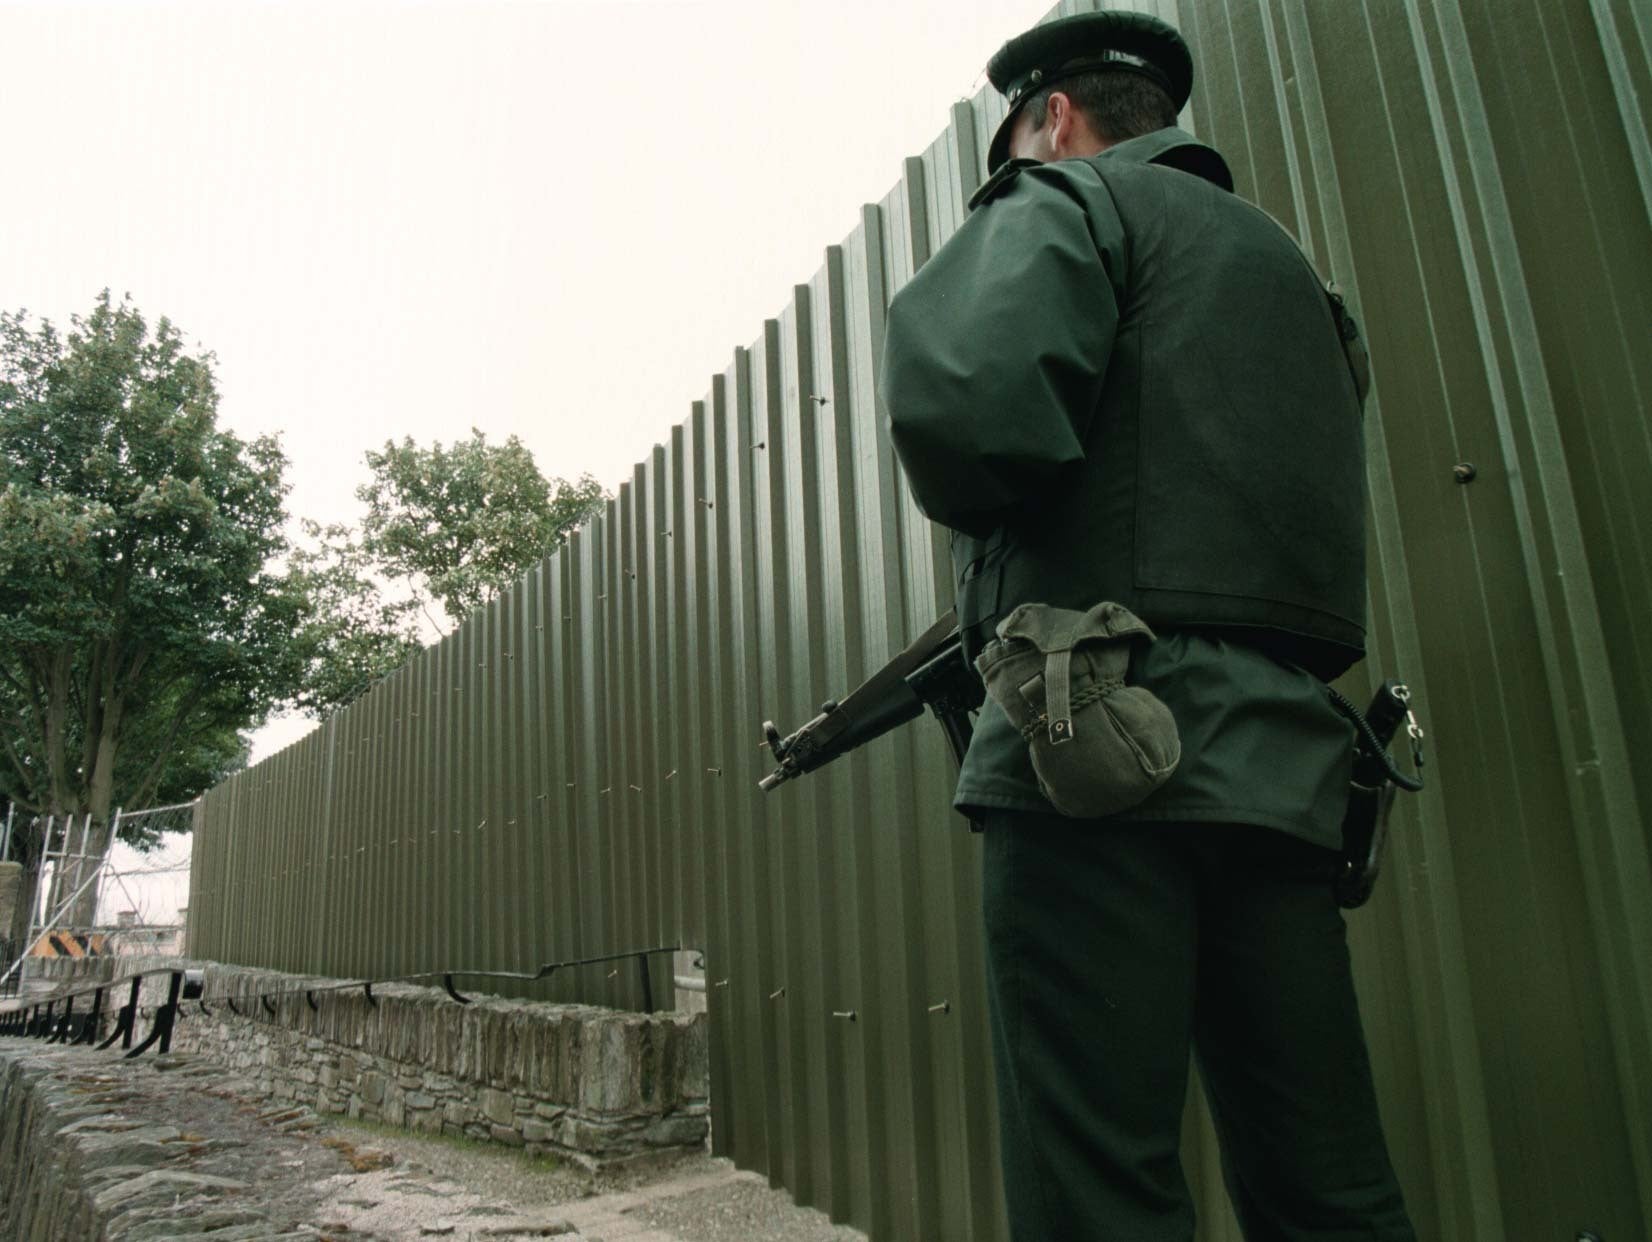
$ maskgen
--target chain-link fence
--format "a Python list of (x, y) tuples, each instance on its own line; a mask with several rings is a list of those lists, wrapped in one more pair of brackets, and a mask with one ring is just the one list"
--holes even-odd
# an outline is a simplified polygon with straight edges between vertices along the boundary
[(96, 926), (106, 934), (105, 951), (116, 956), (172, 955), (182, 952), (188, 901), (193, 838), (191, 834), (195, 802), (120, 814), (118, 835), (109, 852), (96, 911)]
[(88, 813), (23, 817), (12, 810), (0, 831), (0, 856), (22, 864), (15, 901), (20, 908), (0, 931), (0, 995), (30, 991), (30, 982), (48, 985), (68, 973), (96, 971), (95, 959), (181, 954), (189, 880), (194, 802), (128, 812), (120, 809), (104, 823)]

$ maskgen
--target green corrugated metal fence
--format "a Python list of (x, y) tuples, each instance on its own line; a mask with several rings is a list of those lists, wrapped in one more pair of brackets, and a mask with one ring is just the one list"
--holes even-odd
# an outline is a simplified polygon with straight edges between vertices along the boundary
[[(758, 721), (795, 724), (885, 660), (950, 601), (945, 542), (911, 506), (878, 418), (874, 387), (886, 300), (958, 225), (1002, 104), (984, 95), (954, 107), (949, 128), (744, 350), (592, 525), (495, 604), (308, 738), (209, 793), (199, 820), (192, 902), (192, 952), (234, 962), (344, 977), (456, 966), (505, 968), (674, 941), (706, 951), (718, 1148), (880, 1239), (1000, 1239), (1002, 1232), (977, 922), (977, 844), (946, 809), (951, 763), (931, 726), (909, 728), (821, 774), (762, 798)], [(1645, 810), (1652, 800), (1652, 430), (1651, 10), (1638, 0), (1208, 0), (1152, 6), (1188, 33), (1202, 73), (1188, 124), (1229, 154), (1241, 189), (1296, 232), (1362, 315), (1377, 364), (1370, 410), (1374, 673), (1403, 673), (1420, 694), (1431, 733), (1430, 791), (1407, 803), (1379, 898), (1349, 919), (1386, 1121), (1423, 1238), (1571, 1240), (1585, 1226), (1616, 1242), (1652, 1237), (1652, 886)], [(1193, 1103), (1186, 1149), (1208, 1239), (1232, 1238), (1208, 1124)], [(629, 1007), (641, 999), (633, 972), (592, 968), (554, 979), (538, 994)]]

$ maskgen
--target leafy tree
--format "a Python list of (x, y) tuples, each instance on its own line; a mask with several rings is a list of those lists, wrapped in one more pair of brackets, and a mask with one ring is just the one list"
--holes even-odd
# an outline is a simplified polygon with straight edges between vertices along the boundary
[(471, 437), (445, 449), (439, 441), (426, 449), (407, 439), (366, 455), (373, 478), (356, 493), (368, 507), (361, 545), (387, 575), (412, 580), (417, 591), (440, 601), (449, 617), (457, 621), (492, 598), (602, 508), (608, 496), (588, 473), (573, 481), (544, 478), (528, 449), (513, 435), (500, 445), (489, 445), (483, 432), (473, 428)]
[[(291, 639), (305, 611), (299, 583), (268, 568), (283, 550), (284, 455), (272, 437), (244, 440), (217, 427), (212, 355), (189, 353), (178, 330), (164, 317), (151, 328), (126, 299), (116, 304), (105, 290), (88, 316), (75, 316), (66, 335), (44, 321), (32, 328), (25, 313), (0, 313), (0, 795), (27, 812), (91, 815), (106, 839), (111, 807), (194, 794), (244, 757), (241, 734), (290, 693), (301, 670)], [(20, 841), (30, 868), (38, 866), (39, 841)]]
[(311, 545), (296, 548), (288, 560), (296, 582), (308, 601), (308, 620), (299, 635), (299, 650), (306, 667), (294, 705), (313, 717), (321, 717), (348, 704), (422, 648), (417, 620), (418, 600), (387, 600), (373, 577), (374, 564), (349, 527), (338, 525), (322, 526), (307, 519), (301, 525)]
[(308, 600), (307, 620), (296, 640), (305, 671), (293, 704), (312, 716), (321, 717), (353, 701), (422, 648), (419, 613), (438, 631), (442, 628), (426, 607), (435, 599), (455, 621), (490, 599), (605, 504), (607, 497), (593, 478), (545, 480), (527, 449), (514, 436), (501, 445), (489, 445), (483, 432), (474, 430), (471, 438), (445, 449), (439, 441), (426, 449), (407, 439), (366, 456), (372, 479), (356, 493), (369, 507), (362, 529), (304, 521), (305, 540), (288, 558), (295, 586)]

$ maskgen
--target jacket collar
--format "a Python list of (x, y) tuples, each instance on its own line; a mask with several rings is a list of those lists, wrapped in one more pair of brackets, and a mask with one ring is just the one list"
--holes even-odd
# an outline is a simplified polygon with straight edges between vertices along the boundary
[[(1229, 192), (1234, 188), (1232, 176), (1222, 156), (1213, 149), (1200, 143), (1186, 132), (1174, 127), (1168, 127), (1112, 146), (1091, 159), (1119, 159), (1139, 163), (1152, 163), (1174, 168), (1200, 177)], [(1029, 159), (1011, 159), (1002, 164), (971, 196), (968, 205), (970, 212), (991, 199), (1006, 185), (1015, 179), (1023, 169), (1037, 163)]]
[(1230, 192), (1234, 189), (1232, 174), (1222, 156), (1212, 148), (1201, 143), (1191, 135), (1177, 127), (1167, 127), (1112, 146), (1095, 158), (1102, 159), (1121, 159), (1133, 162), (1163, 165), (1196, 175)]

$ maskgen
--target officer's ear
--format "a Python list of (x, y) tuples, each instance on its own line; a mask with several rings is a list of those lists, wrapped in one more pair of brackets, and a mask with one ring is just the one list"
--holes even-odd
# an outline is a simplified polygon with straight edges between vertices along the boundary
[(1067, 93), (1056, 91), (1049, 96), (1046, 121), (1049, 128), (1050, 146), (1054, 158), (1059, 159), (1071, 156), (1088, 156), (1109, 145), (1098, 136), (1084, 113), (1080, 111)]
[(1052, 146), (1058, 150), (1071, 141), (1074, 122), (1077, 115), (1070, 98), (1065, 92), (1055, 91), (1049, 95), (1046, 107), (1046, 123), (1049, 127)]

